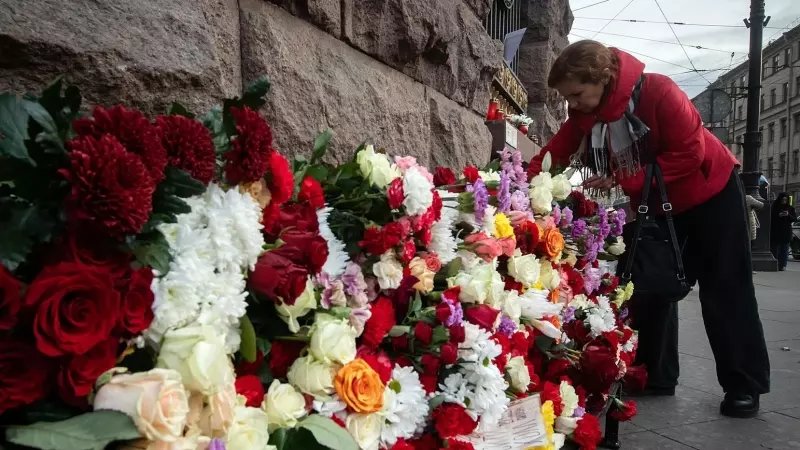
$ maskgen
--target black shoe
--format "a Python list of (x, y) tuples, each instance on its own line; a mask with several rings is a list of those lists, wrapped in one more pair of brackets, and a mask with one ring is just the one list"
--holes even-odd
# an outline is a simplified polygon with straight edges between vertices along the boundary
[(659, 396), (675, 396), (675, 387), (660, 387), (648, 386), (642, 391), (626, 393), (625, 394), (630, 397), (636, 397)]
[(751, 418), (756, 416), (759, 411), (759, 395), (742, 394), (726, 393), (725, 397), (720, 407), (721, 414), (729, 417), (738, 418)]

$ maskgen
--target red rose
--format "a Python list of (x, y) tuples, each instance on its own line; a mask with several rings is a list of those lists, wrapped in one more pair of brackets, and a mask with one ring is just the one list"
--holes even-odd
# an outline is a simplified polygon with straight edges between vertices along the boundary
[(32, 403), (46, 396), (52, 385), (51, 381), (52, 369), (51, 360), (38, 352), (34, 346), (25, 341), (12, 337), (4, 337), (0, 342), (0, 371), (3, 375), (0, 379), (0, 414), (13, 408)]
[(465, 342), (465, 329), (463, 325), (453, 325), (448, 328), (450, 333), (450, 342), (458, 344)]
[(274, 250), (275, 254), (280, 255), (288, 259), (294, 263), (305, 266), (308, 271), (314, 274), (319, 273), (327, 260), (329, 253), (326, 240), (316, 232), (294, 230), (288, 230), (281, 234), (280, 238), (285, 244)]
[(635, 400), (630, 400), (623, 403), (617, 403), (611, 413), (611, 417), (620, 422), (624, 422), (629, 421), (637, 414), (637, 406)]
[(516, 281), (510, 276), (506, 276), (504, 280), (504, 290), (509, 291), (515, 290), (520, 294), (524, 293), (523, 292), (523, 287), (522, 283)]
[(127, 287), (131, 274), (132, 254), (120, 251), (116, 242), (107, 238), (100, 238), (95, 234), (80, 228), (75, 228), (69, 230), (63, 235), (52, 254), (53, 258), (48, 261), (53, 264), (67, 261), (75, 262), (86, 265), (103, 267), (110, 272), (117, 288), (124, 291)]
[(480, 305), (465, 309), (464, 316), (467, 321), (484, 329), (487, 331), (492, 332), (494, 329), (495, 324), (500, 311), (487, 305)]
[(451, 169), (446, 167), (436, 167), (434, 171), (434, 177), (433, 181), (435, 186), (438, 187), (455, 184), (456, 180), (455, 175)]
[(556, 417), (560, 416), (563, 411), (563, 401), (560, 394), (560, 388), (558, 384), (555, 384), (547, 380), (541, 393), (541, 399), (542, 403), (548, 401), (552, 401), (554, 412)]
[(243, 396), (247, 399), (246, 406), (251, 407), (259, 407), (263, 402), (265, 394), (264, 388), (259, 377), (254, 375), (245, 375), (237, 378), (235, 382), (236, 393)]
[(399, 209), (402, 205), (405, 197), (403, 189), (403, 181), (401, 177), (393, 179), (387, 190), (387, 197), (390, 209)]
[(460, 291), (460, 286), (456, 286), (445, 290), (442, 294), (442, 298), (452, 303), (455, 303), (459, 301)]
[(469, 165), (463, 169), (463, 174), (466, 180), (470, 183), (474, 184), (478, 180), (479, 176), (479, 172), (477, 168), (473, 166)]
[(590, 339), (590, 329), (586, 327), (582, 320), (574, 320), (573, 321), (563, 324), (563, 329), (569, 338), (581, 344), (587, 343)]
[(260, 350), (256, 350), (256, 359), (252, 363), (242, 358), (235, 366), (235, 371), (236, 375), (240, 376), (247, 375), (256, 375), (264, 361), (265, 357), (264, 353)]
[(436, 430), (442, 438), (447, 438), (456, 436), (467, 435), (473, 432), (477, 426), (477, 422), (471, 418), (464, 407), (460, 405), (451, 403), (443, 403), (434, 410), (431, 416), (434, 422)]
[(597, 446), (602, 438), (602, 434), (600, 430), (600, 424), (598, 419), (594, 415), (586, 414), (578, 422), (577, 428), (574, 430), (572, 438), (580, 446), (581, 450), (596, 450)]
[(362, 336), (362, 343), (368, 347), (373, 348), (377, 348), (395, 324), (395, 313), (392, 302), (389, 298), (381, 297), (370, 306), (371, 318), (366, 322)]
[(231, 141), (231, 149), (224, 154), (225, 163), (225, 175), (229, 184), (234, 185), (250, 183), (262, 179), (270, 167), (269, 157), (274, 151), (272, 144), (272, 133), (269, 126), (259, 113), (247, 107), (241, 109), (232, 107), (230, 111), (235, 121), (237, 137)]
[[(73, 128), (80, 137), (92, 137), (98, 140), (105, 134), (113, 136), (124, 148), (126, 152), (137, 156), (144, 165), (155, 184), (161, 182), (164, 178), (164, 170), (167, 164), (167, 151), (164, 147), (158, 128), (152, 124), (140, 111), (130, 110), (122, 106), (117, 106), (107, 109), (98, 106), (94, 108), (92, 117), (81, 118), (74, 121)], [(119, 182), (126, 186), (134, 186), (123, 182)], [(140, 201), (140, 197), (132, 197)]]
[(38, 350), (48, 356), (57, 356), (86, 353), (100, 342), (108, 338), (117, 323), (120, 313), (120, 294), (115, 290), (113, 281), (108, 271), (102, 268), (66, 262), (53, 266), (49, 266), (42, 270), (30, 286), (25, 297), (24, 306), (35, 311), (33, 330)]
[(415, 338), (424, 346), (430, 345), (433, 335), (433, 329), (429, 325), (422, 321), (416, 323), (414, 331)]
[(603, 394), (607, 392), (616, 380), (619, 373), (616, 360), (616, 352), (607, 346), (595, 344), (590, 344), (582, 351), (580, 362), (580, 367), (582, 375), (581, 380), (583, 385), (589, 393)]
[(548, 362), (547, 366), (547, 370), (544, 376), (544, 378), (548, 381), (555, 383), (559, 382), (562, 376), (566, 375), (569, 370), (573, 368), (573, 364), (569, 361), (561, 359), (553, 359)]
[(272, 344), (269, 354), (269, 369), (274, 378), (285, 378), (290, 367), (299, 356), (305, 346), (303, 342), (275, 340)]
[(271, 195), (271, 201), (280, 204), (284, 203), (291, 199), (294, 193), (294, 176), (287, 159), (276, 151), (272, 151), (268, 157), (268, 165), (269, 169), (266, 174), (266, 182)]
[(143, 267), (138, 270), (132, 271), (129, 283), (122, 297), (123, 298), (122, 307), (120, 318), (120, 327), (126, 336), (135, 336), (148, 329), (154, 318), (152, 306), (154, 301), (154, 295), (151, 289), (151, 285), (154, 277), (152, 270), (148, 267)]
[(107, 371), (115, 367), (117, 360), (118, 340), (114, 338), (108, 338), (84, 354), (73, 356), (63, 364), (58, 375), (57, 383), (59, 395), (64, 401), (71, 405), (83, 408), (88, 407), (87, 397), (91, 392), (98, 377)]
[(379, 350), (377, 351), (362, 346), (357, 353), (357, 358), (363, 359), (376, 373), (378, 373), (383, 383), (386, 384), (391, 380), (392, 370), (394, 364), (387, 354)]
[(169, 165), (185, 171), (195, 179), (207, 185), (212, 181), (216, 170), (216, 156), (211, 134), (208, 129), (199, 122), (180, 115), (172, 115), (168, 116), (160, 116), (155, 119), (155, 125), (158, 129), (162, 144), (166, 150)]
[(442, 345), (440, 352), (441, 358), (443, 363), (447, 365), (455, 364), (458, 359), (458, 345), (452, 342), (449, 342)]
[(97, 229), (103, 234), (119, 240), (126, 236), (139, 233), (149, 218), (152, 208), (152, 198), (156, 185), (150, 173), (140, 157), (127, 151), (117, 139), (110, 135), (104, 135), (98, 139), (90, 136), (74, 139), (68, 143), (70, 164), (68, 168), (60, 169), (59, 173), (66, 179), (70, 186), (70, 191), (65, 200), (68, 219), (80, 226), (87, 226), (91, 229)]
[(392, 337), (391, 340), (392, 347), (395, 352), (403, 352), (409, 348), (409, 341), (407, 335), (402, 335), (400, 336)]
[(4, 266), (0, 265), (0, 330), (11, 330), (16, 323), (21, 304), (20, 294), (21, 286), (19, 282)]
[(446, 450), (474, 450), (474, 447), (472, 443), (460, 440), (453, 438), (447, 438), (447, 443)]
[(324, 207), (325, 203), (324, 192), (320, 183), (314, 178), (310, 176), (306, 176), (303, 180), (300, 186), (300, 190), (298, 196), (298, 200), (302, 201), (306, 201), (313, 207), (317, 209)]
[(287, 304), (292, 305), (305, 289), (308, 276), (307, 270), (273, 251), (268, 251), (261, 256), (256, 264), (255, 269), (248, 278), (248, 286), (258, 294), (263, 295), (276, 302), (281, 301)]
[(633, 393), (643, 391), (646, 386), (648, 376), (646, 368), (643, 364), (638, 366), (631, 366), (627, 368), (627, 371), (623, 379), (626, 392), (631, 392)]
[(452, 312), (452, 307), (450, 303), (446, 300), (444, 300), (437, 305), (435, 309), (435, 316), (438, 321), (442, 323), (446, 322), (450, 316)]
[(431, 253), (427, 253), (422, 255), (427, 267), (430, 271), (438, 273), (441, 269), (442, 265), (440, 260), (436, 254)]
[(265, 210), (263, 223), (265, 227), (264, 232), (269, 242), (275, 242), (285, 230), (290, 228), (294, 230), (319, 233), (319, 225), (316, 213), (316, 209), (305, 203), (289, 203), (278, 207), (276, 203), (271, 203)]
[(441, 363), (438, 357), (434, 355), (430, 354), (423, 354), (420, 361), (426, 375), (438, 375)]

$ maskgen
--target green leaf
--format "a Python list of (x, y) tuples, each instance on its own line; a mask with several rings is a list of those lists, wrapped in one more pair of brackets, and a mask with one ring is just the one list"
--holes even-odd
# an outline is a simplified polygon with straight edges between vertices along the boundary
[(35, 101), (23, 100), (23, 106), (30, 118), (36, 122), (42, 130), (36, 135), (35, 139), (37, 143), (49, 144), (61, 152), (65, 152), (64, 143), (59, 133), (58, 127), (54, 119), (44, 106)]
[(358, 450), (359, 447), (351, 435), (344, 429), (328, 418), (320, 415), (312, 415), (307, 417), (298, 424), (298, 427), (306, 430), (310, 432), (318, 443), (333, 450)]
[(255, 80), (248, 85), (242, 97), (241, 102), (244, 105), (256, 110), (260, 109), (266, 102), (264, 98), (267, 94), (271, 86), (270, 80), (266, 75)]
[(239, 351), (244, 359), (249, 362), (254, 362), (257, 356), (256, 347), (256, 336), (254, 328), (247, 315), (244, 315), (240, 321), (240, 328), (241, 342)]
[(268, 444), (276, 447), (277, 450), (288, 450), (289, 447), (287, 446), (290, 436), (290, 432), (293, 431), (292, 429), (280, 428), (271, 433), (270, 434)]
[(555, 343), (555, 340), (547, 336), (541, 335), (535, 337), (534, 343), (540, 351), (544, 353), (549, 352)]
[(257, 336), (256, 341), (256, 346), (257, 350), (262, 352), (262, 354), (266, 356), (270, 353), (272, 345), (270, 341), (266, 339)]
[(168, 193), (181, 198), (187, 198), (193, 196), (199, 195), (205, 192), (206, 186), (201, 182), (191, 177), (189, 173), (183, 170), (168, 165), (165, 169), (165, 179), (160, 185), (166, 185), (166, 189)]
[(131, 245), (133, 253), (139, 263), (150, 267), (163, 274), (167, 273), (171, 259), (169, 246), (164, 235), (157, 230), (150, 233), (139, 236), (135, 242)]
[(37, 165), (31, 158), (26, 147), (25, 142), (29, 137), (28, 132), (28, 121), (29, 115), (23, 105), (23, 101), (17, 98), (14, 94), (8, 92), (0, 94), (0, 133), (3, 137), (0, 140), (0, 156), (8, 156), (28, 162), (31, 166)]
[(22, 427), (9, 427), (6, 431), (6, 439), (13, 443), (43, 450), (102, 450), (112, 441), (137, 439), (141, 437), (132, 419), (127, 415), (117, 411), (101, 410), (88, 413), (59, 422), (41, 422)]
[(449, 340), (449, 332), (447, 328), (443, 326), (437, 326), (433, 331), (432, 341), (431, 346), (437, 346), (446, 342)]
[(332, 138), (333, 134), (331, 129), (326, 129), (323, 133), (316, 137), (313, 150), (311, 159), (311, 163), (313, 164), (323, 157)]
[(216, 153), (221, 154), (225, 153), (229, 148), (230, 144), (230, 136), (225, 131), (222, 108), (219, 106), (214, 106), (206, 115), (201, 118), (201, 122), (208, 128), (212, 135), (212, 139), (214, 144)]
[(0, 263), (13, 272), (26, 259), (36, 242), (49, 242), (57, 224), (54, 218), (46, 213), (39, 205), (22, 202), (3, 202), (0, 206), (0, 253)]
[(310, 176), (319, 182), (322, 183), (327, 179), (328, 175), (328, 170), (325, 166), (321, 165), (315, 165), (307, 167), (306, 171), (306, 175)]
[(187, 110), (182, 104), (176, 102), (168, 106), (166, 110), (166, 115), (176, 115), (186, 117), (190, 119), (194, 119), (195, 115)]

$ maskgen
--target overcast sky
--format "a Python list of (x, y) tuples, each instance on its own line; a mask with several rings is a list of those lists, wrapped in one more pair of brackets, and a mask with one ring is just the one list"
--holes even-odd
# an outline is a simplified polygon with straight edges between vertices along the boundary
[[(657, 0), (665, 15), (660, 12), (655, 0), (608, 0), (595, 6), (589, 6), (603, 0), (569, 0), (575, 16), (570, 42), (592, 37), (606, 44), (630, 51), (647, 65), (647, 71), (670, 75), (691, 97), (701, 92), (708, 83), (713, 81), (727, 69), (732, 68), (746, 60), (749, 44), (749, 30), (744, 26), (742, 19), (749, 16), (749, 0)], [(800, 23), (800, 0), (766, 0), (766, 14), (772, 17), (768, 27), (777, 27), (764, 30), (764, 44)], [(688, 46), (701, 46), (708, 49), (684, 47), (692, 63), (677, 43), (676, 37), (665, 22), (664, 15), (669, 21), (702, 24), (733, 25), (737, 28), (672, 25), (681, 43)], [(652, 21), (661, 23), (634, 23), (609, 20), (619, 13), (617, 19), (631, 19)], [(703, 76), (691, 71), (693, 63), (695, 69), (720, 69), (713, 72), (702, 72)], [(664, 43), (650, 41), (636, 38), (670, 42)]]

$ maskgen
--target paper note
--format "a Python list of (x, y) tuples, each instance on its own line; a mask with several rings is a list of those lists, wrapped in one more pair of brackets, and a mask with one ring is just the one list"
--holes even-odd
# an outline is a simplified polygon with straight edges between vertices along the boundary
[(524, 450), (528, 448), (547, 444), (547, 437), (541, 412), (540, 396), (537, 394), (530, 397), (512, 402), (494, 430), (482, 433), (474, 433), (461, 439), (471, 442), (476, 450)]
[(512, 150), (516, 150), (518, 145), (517, 137), (518, 137), (519, 130), (510, 124), (511, 123), (506, 122), (505, 125), (506, 144), (512, 148)]

